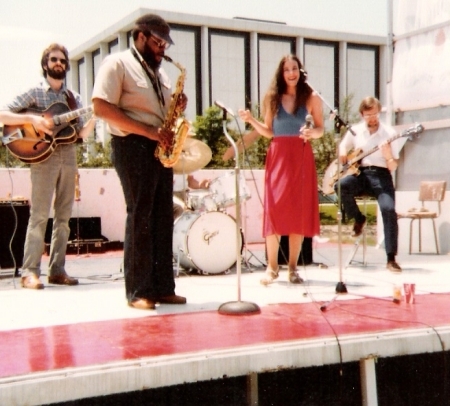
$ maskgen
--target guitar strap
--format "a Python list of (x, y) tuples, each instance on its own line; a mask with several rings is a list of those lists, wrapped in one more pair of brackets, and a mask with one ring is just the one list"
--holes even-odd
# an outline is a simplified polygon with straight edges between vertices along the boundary
[(154, 90), (158, 98), (160, 104), (161, 110), (165, 106), (165, 102), (162, 90), (160, 81), (158, 77), (150, 68), (146, 62), (135, 48), (133, 45), (130, 49), (132, 54), (141, 65), (152, 84)]
[(67, 88), (67, 92), (66, 97), (67, 103), (69, 107), (72, 111), (77, 109), (77, 106), (75, 98), (72, 92), (68, 89)]
[[(70, 110), (72, 111), (77, 110), (78, 107), (74, 96), (71, 90), (67, 89), (66, 99)], [(79, 137), (77, 132), (77, 138), (76, 143), (82, 143), (83, 141), (84, 140)], [(78, 125), (80, 125), (81, 124), (79, 118), (75, 119)]]

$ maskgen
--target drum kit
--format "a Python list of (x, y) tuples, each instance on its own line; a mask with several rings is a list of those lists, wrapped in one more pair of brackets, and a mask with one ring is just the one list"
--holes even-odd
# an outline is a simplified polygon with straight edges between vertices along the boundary
[[(217, 274), (227, 272), (236, 262), (236, 248), (237, 244), (236, 221), (226, 210), (236, 204), (235, 172), (231, 170), (211, 181), (208, 189), (187, 190), (183, 199), (174, 195), (173, 201), (181, 210), (174, 211), (173, 255), (179, 270), (180, 266), (189, 271), (196, 270), (203, 274)], [(178, 163), (173, 167), (174, 174), (181, 174), (185, 180), (187, 175), (206, 166), (211, 159), (212, 155), (210, 148), (203, 142), (187, 137)], [(244, 178), (240, 176), (239, 198), (240, 202), (250, 199), (251, 195)], [(241, 232), (240, 246), (243, 246), (243, 236)]]

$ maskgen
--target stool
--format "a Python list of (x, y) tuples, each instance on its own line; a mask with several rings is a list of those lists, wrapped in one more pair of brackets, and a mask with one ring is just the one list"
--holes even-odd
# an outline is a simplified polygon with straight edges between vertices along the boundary
[[(349, 254), (344, 269), (348, 267), (352, 262), (356, 262), (361, 264), (365, 267), (367, 265), (366, 256), (367, 247), (366, 228), (368, 220), (367, 219), (367, 198), (370, 196), (361, 196), (363, 203), (363, 211), (366, 218), (366, 224), (363, 230), (361, 235), (357, 237), (354, 243), (352, 251)], [(362, 244), (362, 261), (355, 261), (354, 258), (358, 250)]]

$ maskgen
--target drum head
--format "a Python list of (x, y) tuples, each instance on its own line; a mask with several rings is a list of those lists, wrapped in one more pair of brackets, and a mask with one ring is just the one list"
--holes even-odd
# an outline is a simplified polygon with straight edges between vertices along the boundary
[[(236, 250), (237, 244), (236, 223), (234, 219), (228, 215), (221, 212), (206, 212), (200, 216), (194, 221), (187, 234), (187, 245), (189, 258), (194, 264), (196, 268), (206, 273), (215, 274), (224, 272), (234, 265), (237, 258), (237, 254)], [(239, 241), (239, 248), (241, 245), (241, 241)]]

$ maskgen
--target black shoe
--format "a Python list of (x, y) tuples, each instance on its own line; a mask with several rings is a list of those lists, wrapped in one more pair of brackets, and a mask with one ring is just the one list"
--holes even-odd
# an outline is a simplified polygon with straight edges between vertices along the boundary
[(353, 237), (357, 237), (361, 235), (363, 230), (366, 223), (366, 219), (364, 215), (363, 217), (363, 221), (361, 222), (357, 222), (355, 221), (353, 228), (352, 238)]

